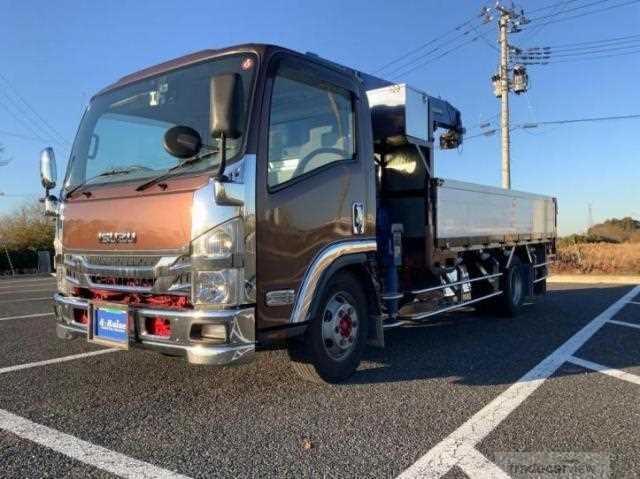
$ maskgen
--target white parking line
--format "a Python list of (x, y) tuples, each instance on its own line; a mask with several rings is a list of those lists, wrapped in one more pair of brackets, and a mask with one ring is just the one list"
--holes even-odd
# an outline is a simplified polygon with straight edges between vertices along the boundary
[(488, 478), (497, 479), (509, 479), (510, 477), (506, 472), (489, 460), (475, 448), (463, 446), (465, 450), (464, 457), (457, 465), (471, 479), (484, 479)]
[(84, 353), (67, 356), (46, 360), (6, 367), (0, 369), (0, 374), (1, 374), (42, 366), (70, 361), (83, 358), (105, 354), (120, 351), (119, 349), (112, 348), (110, 349), (106, 349)]
[(640, 325), (627, 322), (623, 321), (613, 320), (609, 320), (608, 323), (627, 327), (640, 329)]
[(110, 450), (48, 427), (33, 422), (4, 410), (0, 410), (0, 429), (7, 431), (19, 437), (36, 443), (84, 463), (123, 477), (150, 478), (163, 478), (180, 479), (188, 477), (169, 470), (164, 469)]
[(468, 458), (470, 448), (474, 448), (512, 412), (524, 401), (550, 376), (563, 364), (608, 321), (625, 306), (628, 301), (640, 292), (640, 286), (636, 286), (621, 298), (596, 317), (551, 354), (468, 420), (451, 434), (429, 451), (399, 476), (401, 478), (423, 478), (440, 477), (445, 474), (453, 467)]
[(42, 282), (42, 281), (37, 284), (22, 284), (0, 286), (0, 290), (6, 290), (17, 289), (25, 287), (41, 287), (45, 286), (54, 287), (56, 286), (56, 283), (52, 281)]
[(578, 366), (605, 374), (621, 380), (640, 385), (640, 376), (628, 373), (622, 370), (614, 369), (589, 361), (575, 357), (570, 357), (568, 361)]
[(640, 302), (634, 301), (629, 301), (628, 303), (636, 305), (640, 305)]
[(36, 314), (35, 314), (16, 316), (0, 317), (0, 321), (14, 320), (17, 319), (24, 319), (38, 317), (48, 316), (52, 316), (55, 314), (53, 313), (38, 313)]
[(53, 289), (57, 288), (55, 283), (48, 284), (44, 283), (46, 284), (39, 284), (21, 285), (17, 285), (9, 287), (0, 287), (0, 292), (8, 292), (15, 291), (19, 292), (22, 288), (46, 288)]
[(0, 304), (1, 303), (22, 302), (31, 301), (53, 300), (53, 296), (49, 296), (45, 297), (29, 298), (24, 298), (9, 300), (0, 300)]
[(24, 290), (2, 291), (0, 291), (0, 295), (9, 295), (26, 293), (37, 292), (42, 292), (47, 291), (54, 292), (55, 290), (55, 286), (51, 286), (53, 287), (46, 288), (34, 289)]
[(0, 285), (5, 284), (9, 285), (10, 284), (31, 283), (54, 282), (54, 279), (50, 277), (46, 277), (46, 278), (39, 279), (23, 280), (0, 280)]

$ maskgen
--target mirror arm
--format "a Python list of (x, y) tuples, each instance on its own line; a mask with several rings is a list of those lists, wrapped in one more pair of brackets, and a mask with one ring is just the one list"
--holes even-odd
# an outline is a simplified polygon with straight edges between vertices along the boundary
[(226, 137), (224, 132), (221, 132), (219, 140), (220, 140), (220, 162), (218, 170), (215, 177), (216, 180), (222, 182), (228, 181), (228, 178), (224, 175), (224, 171), (226, 167)]

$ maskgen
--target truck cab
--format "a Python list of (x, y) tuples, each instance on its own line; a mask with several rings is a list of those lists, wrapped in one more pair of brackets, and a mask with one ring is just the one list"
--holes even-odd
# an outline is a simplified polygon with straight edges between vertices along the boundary
[[(93, 97), (82, 118), (58, 196), (49, 193), (56, 186), (55, 161), (51, 148), (42, 151), (41, 174), (46, 191), (46, 210), (56, 219), (55, 260), (58, 288), (54, 303), (59, 338), (78, 338), (123, 349), (144, 348), (187, 358), (190, 363), (214, 365), (240, 364), (250, 360), (257, 348), (286, 346), (296, 370), (305, 378), (335, 382), (346, 379), (356, 368), (367, 344), (384, 345), (384, 328), (423, 318), (408, 310), (433, 287), (455, 307), (478, 298), (494, 299), (504, 291), (500, 276), (512, 267), (514, 257), (526, 260), (531, 269), (517, 269), (522, 296), (544, 273), (554, 231), (533, 231), (519, 243), (455, 243), (438, 242), (436, 216), (438, 184), (432, 173), (435, 128), (446, 128), (439, 141), (443, 147), (457, 147), (463, 132), (459, 112), (448, 103), (322, 59), (275, 46), (254, 44), (199, 52), (126, 76)], [(480, 288), (472, 296), (470, 284), (476, 280)]]

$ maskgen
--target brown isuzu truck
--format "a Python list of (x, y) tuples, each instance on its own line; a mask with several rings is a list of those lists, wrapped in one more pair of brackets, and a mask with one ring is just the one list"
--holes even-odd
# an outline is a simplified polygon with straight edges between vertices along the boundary
[(126, 349), (141, 348), (183, 357), (193, 364), (228, 365), (250, 361), (256, 350), (281, 346), (289, 351), (293, 366), (304, 378), (334, 382), (346, 379), (356, 370), (366, 345), (383, 347), (385, 329), (428, 320), (438, 313), (472, 305), (504, 316), (516, 316), (525, 297), (545, 293), (548, 264), (556, 248), (556, 199), (434, 177), (434, 150), (459, 147), (464, 132), (459, 111), (446, 102), (403, 84), (394, 84), (323, 59), (274, 46), (253, 44), (196, 53), (128, 75), (95, 95), (84, 113), (58, 196), (49, 193), (56, 185), (55, 157), (49, 147), (42, 152), (40, 167), (47, 214), (55, 217), (56, 315), (58, 337), (75, 338)]

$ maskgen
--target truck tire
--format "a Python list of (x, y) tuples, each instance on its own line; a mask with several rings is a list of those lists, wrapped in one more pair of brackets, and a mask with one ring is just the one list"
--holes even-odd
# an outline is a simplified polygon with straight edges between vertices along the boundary
[(359, 365), (364, 351), (367, 339), (368, 318), (365, 294), (353, 275), (347, 272), (339, 272), (330, 279), (321, 297), (317, 313), (310, 321), (302, 341), (293, 341), (288, 348), (293, 370), (305, 380), (318, 383), (326, 382), (338, 383), (350, 377)]
[(519, 312), (524, 299), (526, 295), (525, 276), (519, 259), (514, 257), (510, 267), (505, 270), (501, 279), (501, 286), (503, 293), (496, 298), (496, 311), (500, 316), (509, 317), (515, 317)]
[[(503, 292), (499, 296), (478, 302), (475, 308), (479, 313), (483, 314), (496, 315), (504, 317), (515, 317), (519, 311), (525, 295), (524, 282), (524, 276), (519, 258), (514, 257), (511, 266), (503, 271), (503, 275), (500, 279), (500, 288)], [(486, 290), (482, 290), (481, 294), (487, 294), (491, 291), (487, 288)]]

